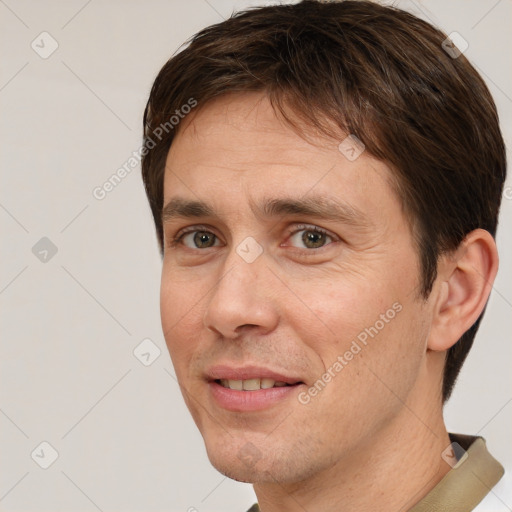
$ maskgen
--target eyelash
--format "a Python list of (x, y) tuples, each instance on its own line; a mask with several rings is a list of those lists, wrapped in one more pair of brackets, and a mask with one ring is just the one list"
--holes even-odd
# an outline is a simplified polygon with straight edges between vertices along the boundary
[[(338, 241), (339, 237), (320, 227), (314, 225), (304, 224), (299, 224), (290, 229), (287, 230), (287, 236), (288, 238), (301, 231), (307, 230), (321, 233), (333, 239), (333, 241)], [(169, 242), (168, 246), (173, 248), (177, 246), (186, 234), (198, 231), (203, 231), (211, 234), (218, 238), (207, 226), (197, 225), (199, 226), (190, 226), (179, 231)], [(310, 252), (315, 249), (302, 249)], [(321, 249), (330, 244), (327, 244), (317, 249)], [(299, 247), (294, 249), (300, 249)]]
[(199, 226), (193, 226), (180, 230), (170, 241), (168, 245), (173, 248), (177, 246), (186, 234), (197, 231), (202, 231), (206, 232), (211, 233), (216, 236), (210, 229), (205, 226), (197, 225)]

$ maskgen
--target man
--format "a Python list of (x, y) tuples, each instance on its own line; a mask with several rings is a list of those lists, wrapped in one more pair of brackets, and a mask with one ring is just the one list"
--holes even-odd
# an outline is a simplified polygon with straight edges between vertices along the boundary
[(145, 141), (143, 176), (163, 257), (161, 308), (163, 331), (185, 401), (203, 437), (211, 464), (228, 477), (253, 484), (259, 502), (250, 511), (389, 511), (474, 510), (503, 476), (503, 467), (489, 454), (482, 438), (447, 433), (441, 412), (476, 334), (499, 265), (494, 235), (507, 164), (494, 103), (482, 79), (446, 35), (406, 12), (365, 1), (319, 2), (305, 1), (296, 5), (267, 6), (238, 14), (197, 34), (186, 49), (169, 60), (155, 79), (144, 117)]

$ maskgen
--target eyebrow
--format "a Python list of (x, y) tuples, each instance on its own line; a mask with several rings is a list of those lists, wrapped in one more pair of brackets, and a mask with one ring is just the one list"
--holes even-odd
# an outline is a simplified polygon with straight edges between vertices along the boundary
[[(260, 217), (273, 218), (281, 216), (304, 216), (333, 221), (361, 228), (368, 227), (372, 224), (365, 214), (358, 209), (351, 205), (333, 198), (323, 196), (311, 195), (309, 197), (297, 198), (268, 198), (257, 204), (250, 202), (251, 209)], [(179, 197), (173, 197), (162, 209), (161, 219), (163, 224), (175, 218), (202, 218), (207, 217), (218, 218), (219, 216), (213, 207), (205, 202), (197, 200), (191, 200)]]

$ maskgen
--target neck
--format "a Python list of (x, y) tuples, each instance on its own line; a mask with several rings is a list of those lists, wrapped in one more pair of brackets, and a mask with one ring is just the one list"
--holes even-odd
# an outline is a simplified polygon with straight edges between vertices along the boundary
[(254, 488), (262, 512), (290, 512), (312, 510), (353, 512), (377, 509), (381, 512), (392, 512), (408, 510), (425, 496), (440, 481), (451, 467), (440, 456), (450, 443), (449, 437), (442, 418), (442, 407), (434, 399), (429, 403), (426, 399), (423, 407), (409, 405), (405, 405), (394, 419), (370, 438), (362, 441), (350, 453), (326, 470), (305, 481), (290, 483), (271, 482), (255, 484)]

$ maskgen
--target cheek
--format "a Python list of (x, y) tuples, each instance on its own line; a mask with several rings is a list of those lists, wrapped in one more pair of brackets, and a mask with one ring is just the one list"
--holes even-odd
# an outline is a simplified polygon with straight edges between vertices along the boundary
[[(318, 347), (320, 352), (333, 352), (337, 354), (352, 340), (357, 338), (361, 334), (360, 338), (364, 341), (365, 330), (373, 326), (378, 321), (379, 332), (383, 327), (380, 315), (385, 315), (386, 326), (397, 314), (392, 305), (399, 301), (400, 294), (390, 287), (379, 284), (369, 275), (361, 278), (353, 279), (348, 278), (322, 281), (316, 280), (313, 286), (302, 290), (301, 300), (308, 308), (290, 309), (288, 313), (294, 319), (295, 327), (304, 333), (306, 339), (311, 337), (311, 333), (315, 332), (314, 342)], [(326, 337), (331, 340), (329, 344), (324, 342)], [(303, 321), (308, 318), (308, 322)]]
[[(397, 394), (405, 394), (414, 383), (424, 351), (428, 332), (423, 303), (409, 292), (416, 286), (416, 275), (412, 272), (399, 279), (397, 275), (390, 275), (385, 278), (368, 275), (363, 278), (354, 275), (341, 280), (325, 280), (320, 287), (317, 279), (315, 285), (303, 290), (303, 302), (312, 306), (310, 311), (289, 309), (287, 314), (294, 319), (294, 330), (307, 346), (310, 360), (315, 362), (314, 369), (318, 377), (330, 369), (337, 376), (343, 374), (345, 378), (335, 378), (336, 384), (329, 389), (339, 398), (339, 394), (345, 395), (357, 382), (356, 389), (372, 389), (383, 398), (391, 393), (384, 383), (389, 383)], [(381, 393), (374, 387), (382, 387)]]
[(364, 328), (351, 322), (338, 321), (339, 335), (332, 345), (328, 340), (309, 337), (311, 351), (317, 360), (315, 382), (310, 385), (307, 396), (302, 396), (303, 403), (308, 400), (303, 413), (308, 417), (303, 420), (312, 424), (312, 429), (327, 429), (331, 437), (340, 448), (350, 439), (366, 438), (385, 426), (401, 410), (416, 382), (424, 355), (423, 342), (426, 336), (424, 325), (414, 320), (418, 310), (405, 303), (402, 309), (391, 319), (392, 313), (388, 315), (388, 324), (372, 315)]
[[(180, 281), (178, 273), (173, 273), (171, 269), (163, 267), (160, 291), (160, 310), (162, 329), (167, 346), (174, 365), (178, 374), (187, 367), (195, 348), (194, 342), (200, 329), (198, 326), (202, 325), (201, 304), (201, 299), (205, 297), (207, 291), (201, 283), (194, 284), (189, 279)], [(172, 275), (172, 280), (168, 277)]]

